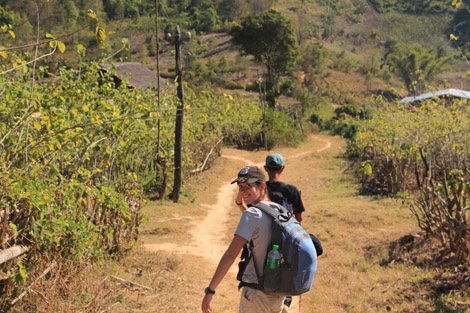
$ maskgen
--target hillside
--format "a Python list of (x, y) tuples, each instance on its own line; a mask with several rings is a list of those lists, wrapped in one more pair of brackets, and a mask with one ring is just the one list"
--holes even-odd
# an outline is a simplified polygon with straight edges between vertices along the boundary
[[(227, 183), (244, 164), (262, 164), (268, 149), (285, 154), (288, 168), (283, 178), (301, 188), (309, 213), (304, 226), (323, 241), (326, 252), (319, 260), (316, 292), (296, 300), (295, 311), (335, 312), (468, 312), (468, 262), (469, 250), (467, 225), (470, 176), (467, 102), (448, 107), (434, 102), (430, 107), (395, 106), (392, 100), (438, 88), (469, 89), (468, 67), (470, 19), (465, 3), (460, 9), (443, 0), (391, 0), (387, 1), (345, 0), (171, 0), (159, 2), (159, 30), (156, 36), (154, 1), (94, 0), (0, 1), (0, 185), (1, 255), (17, 251), (0, 265), (0, 311), (27, 312), (197, 312), (203, 290), (236, 225), (240, 213), (232, 204), (236, 185)], [(156, 72), (156, 38), (159, 38), (159, 67), (161, 76), (174, 85), (175, 75), (174, 31), (177, 24), (182, 30), (184, 106), (171, 87), (164, 90), (133, 88), (102, 68), (113, 69), (112, 62), (139, 62)], [(222, 312), (231, 312), (237, 301), (236, 283), (229, 277), (221, 287), (215, 302)], [(441, 226), (435, 224), (435, 215), (426, 213), (429, 207), (440, 209)], [(417, 202), (432, 227), (423, 227), (416, 206)], [(434, 228), (440, 231), (440, 242), (432, 237)], [(446, 226), (453, 215), (456, 228)], [(454, 205), (463, 213), (454, 215)], [(431, 205), (421, 199), (436, 200)]]
[[(447, 37), (452, 24), (450, 13), (434, 14), (423, 12), (418, 15), (404, 12), (392, 12), (378, 13), (370, 3), (353, 4), (346, 2), (329, 3), (306, 2), (301, 6), (288, 1), (277, 1), (271, 6), (289, 16), (295, 28), (301, 49), (305, 49), (310, 42), (318, 42), (330, 53), (323, 61), (324, 67), (316, 80), (316, 88), (305, 86), (309, 91), (324, 98), (333, 105), (342, 105), (350, 102), (360, 105), (368, 104), (370, 96), (386, 92), (392, 93), (403, 98), (407, 93), (401, 80), (380, 66), (386, 50), (386, 42), (395, 42), (410, 45), (417, 44), (427, 49), (441, 49), (444, 53), (455, 56), (452, 61), (427, 88), (447, 88), (470, 89), (470, 84), (466, 74), (468, 66), (456, 46)], [(186, 52), (195, 53), (198, 60), (208, 67), (224, 58), (229, 61), (229, 69), (220, 73), (223, 77), (234, 81), (237, 88), (229, 88), (233, 90), (243, 90), (263, 73), (264, 68), (253, 61), (251, 56), (246, 56), (248, 64), (240, 72), (230, 67), (237, 65), (239, 50), (231, 44), (227, 31), (207, 34), (194, 34), (192, 40), (184, 44), (183, 48)], [(161, 59), (161, 72), (170, 76), (174, 68), (173, 46), (162, 40)], [(302, 70), (292, 73), (291, 77), (297, 86), (304, 86), (306, 75)], [(151, 68), (156, 69), (155, 58), (145, 58), (145, 63)], [(144, 41), (136, 39), (132, 46), (137, 47), (142, 45)], [(130, 58), (135, 60), (137, 56), (132, 54)], [(223, 84), (216, 85), (220, 88), (224, 88)], [(194, 76), (186, 79), (191, 82)], [(290, 101), (281, 97), (281, 101)], [(353, 13), (360, 9), (360, 13)]]
[[(425, 49), (437, 49), (440, 54), (455, 55), (445, 69), (428, 85), (426, 89), (447, 88), (470, 89), (466, 73), (468, 67), (463, 56), (465, 42), (449, 41), (449, 33), (457, 33), (456, 10), (448, 2), (437, 0), (422, 2), (391, 1), (386, 3), (370, 1), (304, 1), (300, 2), (284, 0), (277, 1), (257, 0), (249, 7), (245, 6), (243, 0), (216, 1), (211, 5), (202, 0), (188, 2), (187, 12), (180, 9), (180, 1), (170, 2), (160, 11), (160, 63), (162, 76), (172, 77), (174, 72), (174, 47), (164, 39), (166, 33), (173, 32), (176, 24), (180, 24), (183, 34), (190, 31), (193, 37), (182, 45), (185, 55), (185, 80), (191, 84), (208, 83), (217, 88), (243, 92), (265, 72), (264, 67), (254, 62), (252, 57), (240, 57), (238, 48), (232, 45), (228, 33), (231, 23), (237, 23), (244, 14), (253, 12), (255, 2), (260, 10), (271, 7), (284, 13), (292, 21), (303, 58), (306, 57), (306, 47), (313, 42), (320, 44), (328, 52), (321, 61), (322, 66), (315, 69), (315, 73), (306, 73), (299, 68), (285, 78), (293, 87), (279, 100), (287, 104), (303, 89), (325, 102), (335, 105), (351, 103), (361, 106), (369, 104), (369, 97), (384, 92), (400, 97), (407, 96), (403, 81), (381, 65), (388, 43), (400, 43), (411, 46), (416, 44)], [(91, 8), (97, 12), (99, 24), (106, 29), (107, 37), (103, 45), (99, 46), (92, 38), (94, 27), (89, 27), (75, 36), (63, 38), (67, 48), (64, 54), (56, 54), (52, 60), (47, 62), (53, 71), (59, 65), (76, 66), (78, 61), (74, 47), (79, 43), (87, 48), (84, 60), (98, 60), (102, 56), (111, 55), (121, 49), (122, 37), (129, 40), (129, 50), (123, 50), (111, 59), (115, 61), (137, 61), (156, 71), (155, 18), (153, 4), (147, 0), (128, 8), (125, 4), (123, 14), (118, 10), (114, 1), (92, 2), (64, 2), (78, 10), (62, 9), (63, 3), (53, 0), (40, 9), (40, 33), (52, 32), (56, 36), (69, 33), (71, 29), (66, 23), (76, 17), (71, 28), (77, 28), (87, 20), (84, 10)], [(17, 16), (10, 17), (19, 25), (12, 28), (18, 35), (10, 44), (20, 45), (33, 39), (31, 29), (25, 26), (35, 24), (34, 10), (29, 8), (28, 23), (20, 22), (21, 18)], [(218, 15), (209, 31), (194, 20), (208, 7), (214, 8)], [(19, 11), (19, 6), (29, 0), (23, 0), (16, 3), (0, 3), (6, 10)], [(68, 19), (62, 16), (66, 10)], [(4, 13), (4, 21), (9, 16)]]

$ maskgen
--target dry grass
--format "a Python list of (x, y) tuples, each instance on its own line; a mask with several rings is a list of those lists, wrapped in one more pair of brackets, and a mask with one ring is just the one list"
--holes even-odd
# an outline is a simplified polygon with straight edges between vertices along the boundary
[[(417, 231), (407, 209), (390, 199), (372, 199), (357, 194), (358, 187), (348, 171), (346, 161), (338, 157), (344, 147), (342, 139), (325, 137), (324, 140), (330, 140), (332, 145), (331, 149), (297, 158), (289, 159), (289, 152), (285, 150), (286, 160), (284, 179), (297, 185), (301, 190), (308, 212), (303, 224), (306, 229), (315, 234), (321, 239), (326, 253), (318, 259), (318, 273), (314, 282), (314, 291), (302, 296), (303, 312), (384, 312), (389, 311), (402, 312), (403, 307), (394, 300), (396, 288), (410, 277), (415, 275), (413, 269), (403, 268), (384, 268), (379, 265), (380, 255), (375, 258), (369, 258), (365, 253), (369, 247), (379, 246), (410, 232)], [(316, 146), (323, 144), (316, 142)]]
[[(431, 312), (436, 305), (426, 290), (419, 291), (419, 287), (432, 280), (436, 269), (415, 267), (409, 262), (383, 262), (389, 259), (389, 243), (397, 240), (404, 235), (417, 232), (417, 227), (408, 210), (395, 200), (362, 196), (357, 193), (358, 186), (348, 170), (346, 161), (339, 157), (345, 146), (342, 138), (316, 135), (296, 148), (280, 148), (276, 150), (286, 157), (286, 169), (282, 177), (300, 188), (308, 210), (303, 226), (322, 240), (325, 252), (318, 260), (318, 270), (312, 291), (302, 296), (301, 312)], [(216, 203), (215, 196), (222, 185), (227, 183), (248, 160), (253, 164), (262, 164), (266, 155), (265, 151), (243, 151), (227, 148), (222, 151), (223, 155), (233, 156), (219, 158), (209, 170), (191, 179), (185, 187), (185, 195), (178, 204), (171, 202), (148, 202), (144, 210), (150, 221), (143, 225), (140, 243), (129, 255), (118, 261), (88, 267), (76, 277), (61, 278), (63, 289), (66, 285), (67, 292), (43, 286), (48, 302), (36, 295), (38, 312), (50, 311), (65, 312), (199, 312), (204, 288), (208, 283), (216, 265), (205, 258), (191, 255), (191, 235), (198, 230), (193, 227), (208, 212), (205, 208)], [(215, 312), (236, 312), (239, 299), (234, 272), (230, 272), (217, 289), (213, 302)], [(141, 247), (147, 243), (187, 245), (186, 252), (171, 251), (149, 252)], [(240, 215), (238, 209), (233, 205), (226, 223), (224, 242), (229, 243)], [(125, 284), (111, 277), (116, 276), (136, 284)], [(151, 288), (147, 290), (137, 284)], [(455, 301), (466, 301), (456, 297)], [(462, 311), (441, 311), (446, 312), (466, 312)]]

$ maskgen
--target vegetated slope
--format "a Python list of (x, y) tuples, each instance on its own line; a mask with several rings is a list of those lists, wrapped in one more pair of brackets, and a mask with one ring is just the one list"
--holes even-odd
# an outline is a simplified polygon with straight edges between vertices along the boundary
[[(289, 77), (293, 82), (294, 90), (303, 87), (314, 95), (333, 105), (355, 104), (361, 106), (368, 104), (371, 95), (385, 94), (403, 97), (408, 95), (401, 80), (386, 68), (381, 66), (388, 42), (403, 43), (410, 45), (418, 44), (427, 49), (439, 49), (445, 54), (456, 54), (455, 58), (444, 71), (429, 85), (429, 89), (450, 88), (469, 89), (469, 84), (465, 74), (467, 66), (452, 42), (447, 38), (452, 16), (447, 13), (414, 15), (395, 11), (377, 12), (370, 4), (363, 4), (359, 14), (353, 15), (355, 7), (341, 2), (337, 3), (338, 8), (332, 9), (327, 4), (321, 5), (309, 2), (303, 6), (283, 1), (274, 3), (274, 7), (282, 11), (290, 17), (295, 28), (302, 50), (312, 42), (318, 43), (325, 48), (328, 53), (321, 61), (322, 67), (318, 67), (315, 74), (303, 72), (301, 67)], [(256, 80), (263, 71), (263, 67), (253, 62), (251, 56), (247, 57), (247, 65), (241, 70), (233, 69), (237, 62), (238, 49), (230, 44), (230, 36), (226, 33), (212, 33), (193, 36), (193, 41), (184, 44), (184, 49), (197, 56), (198, 61), (208, 67), (224, 58), (230, 62), (227, 70), (215, 69), (217, 74), (233, 81), (234, 88), (230, 92), (241, 91)], [(171, 73), (175, 59), (169, 53), (172, 49), (172, 45), (163, 45), (161, 59), (165, 63), (161, 71)], [(285, 97), (281, 97), (279, 101), (289, 103), (288, 98), (295, 96), (295, 90)], [(148, 66), (154, 67), (154, 60), (149, 60)], [(186, 77), (187, 81), (194, 81), (195, 77)], [(223, 84), (215, 85), (219, 88), (226, 88)], [(192, 70), (189, 64), (185, 70)]]
[[(328, 102), (340, 105), (352, 102), (359, 105), (367, 103), (370, 95), (386, 91), (400, 97), (408, 95), (401, 88), (403, 83), (385, 68), (381, 68), (381, 60), (385, 53), (385, 45), (391, 42), (420, 45), (426, 48), (435, 48), (446, 54), (458, 54), (448, 71), (431, 83), (430, 89), (437, 86), (468, 89), (466, 70), (468, 66), (464, 63), (456, 44), (463, 46), (466, 42), (451, 42), (448, 35), (453, 29), (453, 20), (456, 9), (450, 3), (438, 0), (426, 1), (348, 1), (344, 0), (326, 1), (321, 0), (300, 2), (287, 0), (273, 1), (256, 0), (252, 2), (266, 8), (270, 5), (288, 16), (292, 22), (302, 51), (311, 42), (320, 43), (330, 53), (321, 62), (325, 68), (317, 68), (315, 73), (306, 73), (300, 69), (289, 76), (293, 89), (304, 87), (308, 91)], [(47, 63), (52, 73), (60, 65), (75, 66), (78, 62), (75, 46), (79, 43), (86, 47), (85, 61), (95, 60), (112, 55), (122, 47), (121, 40), (126, 37), (129, 41), (129, 50), (123, 50), (107, 61), (126, 61), (141, 62), (156, 71), (155, 19), (154, 2), (124, 3), (109, 1), (63, 1), (46, 5), (40, 12), (40, 30), (45, 33), (50, 32), (55, 36), (63, 35), (87, 22), (86, 8), (97, 11), (99, 23), (106, 28), (107, 36), (105, 44), (100, 46), (93, 37), (94, 27), (81, 31), (77, 35), (63, 38), (67, 48), (64, 54), (57, 54)], [(185, 54), (185, 80), (190, 83), (208, 82), (221, 89), (241, 91), (258, 79), (264, 69), (249, 58), (238, 58), (238, 49), (230, 44), (230, 38), (227, 34), (231, 22), (239, 22), (244, 14), (253, 12), (254, 7), (246, 6), (247, 2), (242, 0), (213, 1), (219, 6), (222, 2), (238, 8), (243, 15), (224, 15), (220, 7), (216, 8), (219, 15), (215, 25), (209, 30), (199, 30), (194, 14), (195, 9), (204, 12), (208, 3), (189, 1), (186, 9), (178, 8), (184, 3), (170, 3), (163, 5), (160, 15), (160, 62), (162, 74), (168, 77), (174, 76), (174, 44), (164, 39), (164, 34), (173, 32), (176, 25), (180, 25), (183, 36), (190, 31), (193, 38), (182, 43)], [(35, 17), (34, 11), (30, 6), (22, 5), (27, 0), (21, 0), (14, 3), (5, 2), (0, 5), (18, 14), (23, 13), (20, 8), (27, 7), (27, 21), (14, 27), (17, 37), (13, 43), (17, 45), (33, 40), (35, 35), (32, 31)], [(212, 73), (201, 78), (201, 70)], [(286, 95), (291, 98), (296, 95), (295, 90)], [(281, 97), (281, 101), (292, 102)], [(8, 20), (8, 13), (3, 18)]]

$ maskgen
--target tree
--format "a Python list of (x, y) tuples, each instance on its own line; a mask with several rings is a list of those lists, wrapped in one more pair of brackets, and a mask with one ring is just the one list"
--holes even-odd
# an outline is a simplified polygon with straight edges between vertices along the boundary
[(453, 25), (454, 35), (458, 36), (459, 37), (459, 41), (465, 44), (470, 42), (470, 13), (467, 7), (463, 7), (465, 8), (461, 8), (455, 13), (451, 24)]
[(262, 63), (266, 68), (266, 82), (268, 94), (271, 93), (270, 105), (274, 107), (276, 98), (280, 95), (278, 85), (279, 77), (292, 71), (295, 67), (300, 54), (294, 29), (290, 21), (285, 15), (275, 10), (271, 10), (258, 15), (252, 14), (243, 18), (241, 24), (233, 26), (230, 32), (234, 44), (240, 47), (243, 53), (253, 55), (256, 61)]
[(222, 20), (226, 20), (231, 21), (236, 20), (241, 16), (245, 15), (245, 12), (249, 11), (248, 10), (248, 5), (246, 1), (242, 0), (221, 0), (218, 6), (218, 12)]
[(272, 0), (250, 0), (249, 3), (250, 11), (256, 14), (264, 12), (271, 8), (272, 5), (274, 1)]
[(321, 82), (324, 81), (325, 71), (328, 63), (329, 51), (325, 48), (321, 42), (317, 42), (311, 41), (305, 48), (303, 54), (303, 58), (301, 64), (301, 68), (305, 75), (304, 79), (304, 83), (306, 87), (313, 91), (318, 92), (321, 86)]
[(217, 23), (218, 17), (216, 10), (214, 8), (210, 7), (210, 8), (198, 10), (197, 7), (194, 11), (193, 18), (193, 26), (196, 31), (205, 32), (211, 32), (214, 27), (215, 27)]
[(443, 69), (445, 65), (449, 62), (452, 56), (443, 56), (441, 50), (429, 49), (424, 49), (418, 45), (410, 46), (403, 44), (397, 44), (395, 45), (390, 45), (382, 60), (383, 62), (381, 67), (388, 66), (392, 72), (397, 73), (404, 82), (407, 89), (410, 95), (414, 95), (422, 93), (427, 87)]

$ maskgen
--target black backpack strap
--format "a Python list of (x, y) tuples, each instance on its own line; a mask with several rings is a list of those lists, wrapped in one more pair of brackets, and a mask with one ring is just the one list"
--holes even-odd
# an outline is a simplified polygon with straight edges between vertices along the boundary
[[(260, 283), (262, 279), (262, 278), (259, 273), (254, 260), (253, 255), (253, 250), (254, 248), (253, 241), (250, 240), (250, 242), (244, 245), (241, 257), (241, 261), (239, 263), (239, 271), (237, 275), (237, 280), (241, 281), (240, 282), (238, 286), (239, 291), (242, 287), (246, 286), (251, 288), (260, 290), (262, 289)], [(248, 283), (242, 281), (244, 272), (245, 271), (247, 266), (252, 258), (253, 260), (254, 266), (258, 281), (258, 284), (254, 283)]]
[(264, 203), (259, 202), (254, 206), (259, 209), (265, 213), (269, 215), (274, 219), (276, 219), (280, 214), (285, 212), (288, 213), (288, 210), (280, 205), (279, 204), (279, 208), (284, 212), (279, 212), (279, 211)]

